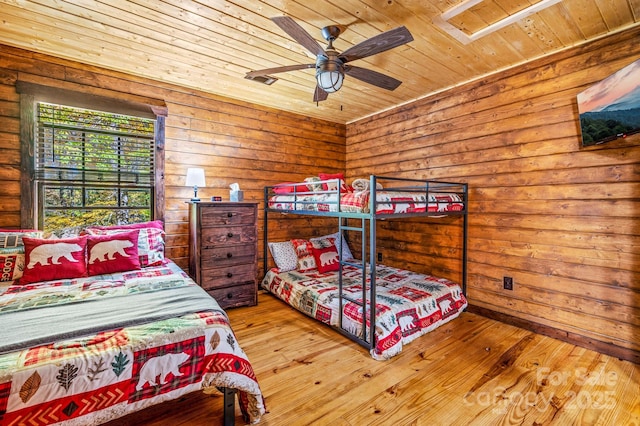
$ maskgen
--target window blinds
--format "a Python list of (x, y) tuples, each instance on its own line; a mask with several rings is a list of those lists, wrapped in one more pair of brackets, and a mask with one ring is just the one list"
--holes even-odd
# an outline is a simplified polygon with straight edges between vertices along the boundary
[(52, 104), (48, 103), (38, 103), (36, 143), (34, 155), (35, 163), (35, 179), (44, 184), (62, 183), (66, 186), (103, 186), (127, 188), (148, 188), (153, 185), (154, 171), (154, 120)]

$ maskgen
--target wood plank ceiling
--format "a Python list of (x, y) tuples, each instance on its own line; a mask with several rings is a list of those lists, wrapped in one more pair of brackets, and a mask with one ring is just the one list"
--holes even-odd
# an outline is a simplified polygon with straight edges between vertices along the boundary
[[(450, 88), (512, 66), (637, 25), (640, 21), (640, 0), (273, 0), (67, 0), (0, 0), (0, 43), (65, 58), (262, 105), (341, 123), (347, 123), (380, 111)], [(404, 82), (395, 92), (381, 89), (347, 76), (343, 88), (318, 105), (313, 100), (315, 69), (308, 69), (276, 74), (278, 81), (270, 86), (243, 78), (248, 71), (287, 65), (313, 63), (316, 59), (269, 19), (281, 15), (291, 16), (324, 47), (321, 27), (337, 24), (347, 28), (333, 46), (340, 52), (379, 33), (404, 25), (413, 34), (414, 41), (389, 51), (355, 61), (353, 65), (373, 69)]]

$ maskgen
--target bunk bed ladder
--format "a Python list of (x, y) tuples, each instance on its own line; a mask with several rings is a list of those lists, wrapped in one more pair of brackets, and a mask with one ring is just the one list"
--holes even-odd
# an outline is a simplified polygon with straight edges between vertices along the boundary
[[(375, 285), (370, 285), (370, 295), (367, 295), (367, 259), (366, 218), (360, 218), (360, 226), (349, 226), (342, 221), (344, 220), (339, 220), (339, 235), (343, 235), (343, 231), (352, 231), (361, 233), (361, 262), (348, 262), (343, 259), (341, 249), (339, 254), (340, 264), (340, 273), (338, 274), (339, 298), (340, 311), (343, 312), (343, 307), (346, 302), (350, 302), (358, 306), (362, 309), (362, 334), (358, 336), (361, 340), (369, 349), (373, 348), (375, 344), (374, 337), (374, 327), (367, 327), (367, 319), (366, 315), (367, 309), (367, 301), (375, 300), (374, 295), (375, 289)], [(362, 302), (353, 297), (348, 296), (343, 293), (343, 273), (342, 269), (346, 264), (363, 270), (362, 277)], [(343, 325), (343, 314), (339, 316), (339, 327), (344, 330)], [(375, 283), (375, 276), (371, 272), (371, 266), (369, 272), (371, 281)], [(375, 324), (373, 315), (369, 320), (369, 324)], [(371, 313), (375, 314), (375, 309), (370, 309)], [(372, 267), (375, 268), (375, 262)], [(373, 256), (371, 253), (369, 257)]]

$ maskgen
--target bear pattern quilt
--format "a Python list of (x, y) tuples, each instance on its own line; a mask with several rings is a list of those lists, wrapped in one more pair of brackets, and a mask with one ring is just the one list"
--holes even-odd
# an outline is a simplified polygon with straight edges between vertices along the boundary
[[(372, 357), (377, 360), (388, 359), (400, 353), (403, 345), (455, 318), (467, 307), (467, 301), (459, 285), (447, 279), (424, 275), (383, 265), (376, 265), (376, 305), (375, 343), (370, 352)], [(364, 313), (360, 305), (343, 299), (342, 310), (339, 305), (338, 272), (320, 273), (316, 270), (301, 272), (297, 270), (280, 273), (277, 268), (272, 268), (266, 275), (261, 284), (263, 288), (300, 311), (318, 320), (337, 328), (342, 314), (342, 327), (351, 334), (362, 337), (368, 334), (368, 330), (363, 334), (362, 319), (366, 314), (366, 328), (369, 329), (369, 300)], [(345, 265), (342, 272), (343, 294), (351, 299), (362, 302), (362, 270), (350, 265)]]
[[(80, 306), (93, 302), (98, 307), (117, 297), (120, 308), (113, 308), (112, 315), (129, 325), (82, 334), (83, 320), (64, 329), (69, 338), (0, 352), (0, 425), (97, 425), (160, 402), (173, 399), (195, 390), (215, 391), (219, 387), (238, 389), (238, 401), (247, 422), (257, 423), (265, 411), (263, 398), (251, 364), (235, 337), (225, 313), (213, 298), (201, 302), (193, 312), (153, 320), (135, 319), (137, 309), (143, 302), (126, 302), (132, 294), (166, 291), (178, 300), (181, 287), (200, 292), (199, 287), (173, 262), (166, 260), (160, 265), (134, 271), (10, 286), (0, 288), (0, 329), (8, 330), (17, 326), (2, 321), (39, 309), (64, 310), (64, 316), (77, 311), (86, 317)], [(125, 315), (119, 310), (132, 311), (133, 315)], [(29, 338), (29, 330), (26, 326), (22, 331)], [(86, 327), (94, 326), (87, 321)]]
[[(376, 214), (394, 214), (459, 212), (464, 210), (464, 202), (458, 193), (437, 193), (386, 191), (376, 191)], [(300, 195), (296, 194), (274, 195), (269, 200), (269, 208), (279, 210), (299, 210), (326, 212), (338, 212), (338, 194), (335, 192), (314, 194), (307, 193)], [(340, 211), (358, 213), (370, 213), (370, 190), (341, 193), (339, 197)]]

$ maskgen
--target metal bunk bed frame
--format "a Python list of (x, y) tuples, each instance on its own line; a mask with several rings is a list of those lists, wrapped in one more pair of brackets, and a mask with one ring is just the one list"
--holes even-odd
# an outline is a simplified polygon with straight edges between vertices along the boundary
[[(336, 190), (309, 191), (306, 183), (297, 183), (277, 186), (293, 186), (293, 210), (274, 209), (269, 207), (269, 202), (276, 186), (266, 186), (264, 190), (264, 212), (263, 277), (268, 272), (268, 213), (324, 216), (337, 218), (339, 235), (343, 236), (343, 231), (361, 232), (360, 262), (350, 262), (343, 259), (342, 250), (339, 250), (339, 271), (338, 275), (339, 297), (339, 327), (335, 329), (347, 337), (370, 350), (375, 347), (376, 301), (376, 279), (377, 243), (376, 228), (377, 220), (413, 217), (424, 217), (461, 216), (463, 222), (462, 261), (462, 292), (466, 297), (467, 276), (468, 204), (468, 184), (443, 181), (397, 178), (384, 176), (370, 175), (369, 182), (369, 213), (347, 212), (341, 211), (340, 179), (316, 182), (314, 183), (336, 183)], [(426, 212), (406, 213), (376, 213), (378, 204), (393, 204), (406, 203), (406, 201), (391, 201), (377, 202), (377, 186), (378, 180), (389, 182), (400, 182), (407, 185), (384, 188), (385, 193), (395, 191), (425, 193)], [(362, 335), (357, 336), (344, 329), (342, 325), (344, 301), (359, 305), (366, 314), (367, 301), (369, 301), (369, 326), (367, 326), (367, 315), (362, 316)], [(462, 211), (428, 212), (429, 194), (436, 193), (455, 193), (461, 198), (463, 206)], [(343, 265), (350, 265), (362, 270), (362, 302), (343, 294)], [(316, 204), (317, 201), (297, 200), (298, 196), (303, 197), (310, 194), (336, 194), (336, 201), (322, 201), (323, 204), (336, 205), (336, 211), (318, 211), (304, 209), (309, 204)], [(360, 226), (348, 226), (348, 220), (356, 219), (360, 221)], [(367, 245), (366, 230), (367, 222), (369, 226), (369, 237)], [(368, 277), (370, 281), (368, 292), (366, 282)]]

